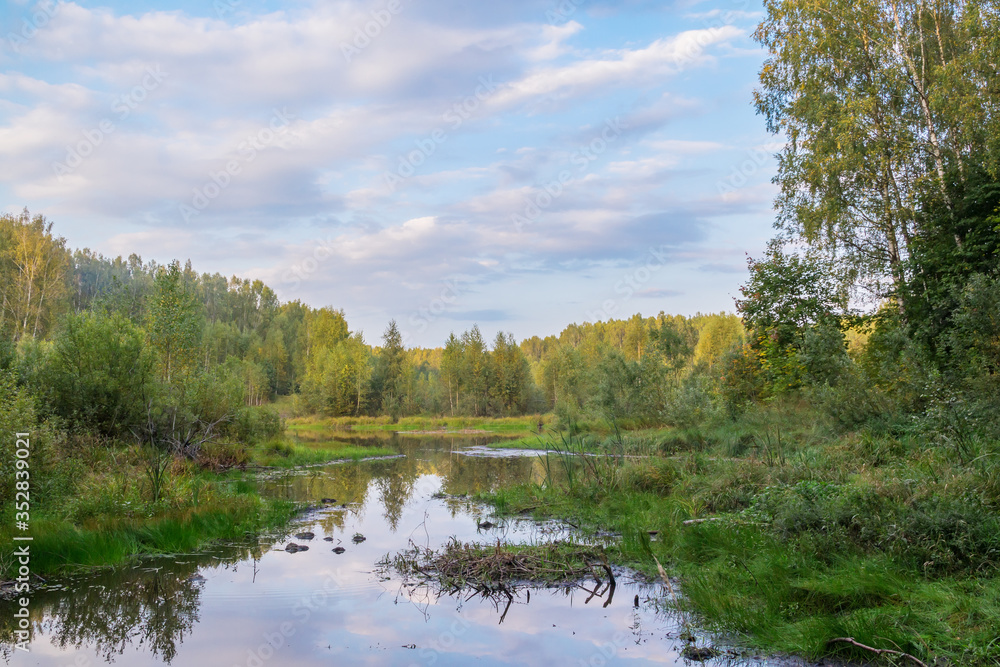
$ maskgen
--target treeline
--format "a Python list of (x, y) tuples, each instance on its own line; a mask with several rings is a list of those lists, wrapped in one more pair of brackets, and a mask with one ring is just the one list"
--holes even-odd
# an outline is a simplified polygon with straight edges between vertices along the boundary
[(770, 51), (754, 101), (773, 131), (788, 139), (779, 156), (778, 235), (762, 257), (748, 260), (749, 276), (735, 305), (739, 315), (658, 316), (569, 326), (559, 335), (516, 342), (504, 332), (488, 343), (477, 327), (449, 338), (440, 349), (406, 349), (392, 321), (377, 342), (350, 328), (342, 310), (279, 302), (272, 290), (259, 281), (196, 273), (190, 265), (145, 263), (137, 256), (110, 259), (86, 250), (70, 251), (42, 217), (5, 216), (0, 223), (0, 355), (50, 415), (107, 432), (161, 429), (156, 414), (175, 414), (201, 386), (225, 386), (229, 408), (185, 408), (192, 424), (239, 424), (235, 415), (267, 414), (246, 410), (289, 395), (296, 411), (334, 416), (437, 414), (501, 416), (554, 410), (565, 423), (596, 419), (637, 424), (685, 424), (716, 415), (735, 415), (754, 403), (789, 395), (805, 396), (846, 426), (913, 417), (951, 421), (951, 429), (987, 428), (1000, 366), (1000, 96), (995, 69), (1000, 59), (1000, 16), (994, 4), (851, 4), (832, 10), (795, 0), (769, 3), (755, 37)]
[(280, 303), (270, 288), (259, 281), (195, 272), (191, 265), (146, 263), (138, 256), (107, 258), (86, 249), (71, 252), (45, 219), (25, 213), (0, 219), (0, 291), (3, 307), (0, 317), (4, 365), (17, 367), (19, 381), (41, 400), (45, 412), (78, 427), (115, 435), (133, 431), (149, 414), (157, 396), (191, 393), (193, 387), (226, 386), (227, 409), (188, 409), (190, 419), (210, 424), (225, 415), (228, 424), (237, 404), (249, 409), (291, 395), (298, 412), (334, 416), (386, 415), (396, 417), (415, 414), (501, 416), (557, 410), (565, 418), (613, 413), (618, 418), (649, 422), (664, 421), (669, 382), (700, 366), (711, 367), (733, 341), (743, 341), (740, 321), (732, 315), (665, 316), (569, 326), (559, 335), (518, 341), (503, 331), (487, 343), (478, 327), (450, 337), (440, 349), (405, 349), (395, 323), (391, 321), (375, 347), (360, 332), (351, 330), (342, 311), (330, 307), (313, 308), (298, 301)]

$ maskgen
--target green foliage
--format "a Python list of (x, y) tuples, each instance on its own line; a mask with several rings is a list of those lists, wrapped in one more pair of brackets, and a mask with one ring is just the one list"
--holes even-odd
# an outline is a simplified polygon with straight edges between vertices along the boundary
[(947, 337), (948, 346), (957, 357), (956, 372), (966, 377), (997, 377), (1000, 373), (1000, 274), (974, 274), (957, 292), (957, 306), (953, 315), (953, 327)]
[(88, 430), (113, 435), (126, 433), (144, 418), (146, 399), (151, 389), (153, 358), (146, 346), (144, 333), (128, 320), (117, 314), (86, 312), (66, 317), (55, 337), (51, 351), (45, 357), (43, 371), (49, 392), (49, 408), (70, 424)]
[(742, 344), (745, 338), (743, 325), (739, 317), (730, 314), (714, 317), (708, 320), (699, 333), (697, 343), (694, 352), (694, 363), (703, 363), (711, 366), (718, 362), (730, 349)]
[(961, 373), (968, 344), (964, 337), (967, 333), (956, 329), (957, 312), (967, 300), (986, 286), (982, 283), (996, 273), (1000, 243), (997, 227), (1000, 222), (1000, 184), (977, 168), (967, 183), (953, 193), (953, 209), (940, 202), (931, 202), (922, 217), (923, 233), (913, 241), (909, 265), (912, 277), (902, 294), (909, 335), (927, 349), (939, 367)]
[(156, 276), (148, 308), (148, 321), (147, 325), (150, 342), (159, 354), (162, 377), (169, 383), (172, 377), (182, 373), (194, 365), (203, 327), (203, 317), (192, 290), (184, 283), (179, 263), (175, 261), (166, 267), (161, 267)]
[(611, 349), (605, 356), (597, 369), (596, 402), (606, 420), (624, 424), (643, 425), (662, 423), (667, 399), (667, 389), (665, 385), (665, 368), (659, 361), (650, 355), (645, 356), (642, 361), (630, 361), (621, 353)]
[(42, 469), (40, 457), (41, 439), (37, 433), (38, 423), (32, 398), (25, 390), (17, 387), (14, 376), (10, 371), (0, 370), (0, 427), (0, 431), (8, 440), (0, 450), (0, 512), (8, 512), (13, 506), (14, 492), (16, 449), (14, 439), (15, 433), (28, 433), (34, 437), (34, 447), (29, 447), (29, 474)]
[(403, 346), (401, 334), (396, 324), (395, 320), (391, 320), (383, 334), (382, 345), (376, 358), (374, 371), (372, 376), (373, 390), (375, 394), (379, 399), (382, 412), (390, 415), (397, 420), (402, 411), (403, 389), (406, 359), (406, 351)]

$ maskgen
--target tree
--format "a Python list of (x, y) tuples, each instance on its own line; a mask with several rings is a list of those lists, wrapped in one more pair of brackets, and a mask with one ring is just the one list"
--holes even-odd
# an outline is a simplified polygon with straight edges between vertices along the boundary
[[(910, 336), (928, 351), (939, 367), (948, 367), (956, 360), (952, 343), (959, 343), (961, 339), (952, 336), (956, 311), (965, 297), (966, 288), (977, 276), (994, 274), (1000, 265), (1000, 184), (981, 171), (969, 176), (964, 189), (955, 191), (953, 208), (949, 210), (939, 204), (928, 208), (923, 217), (924, 234), (915, 239), (909, 265), (913, 277), (903, 294), (907, 316), (906, 327)], [(962, 239), (961, 245), (955, 241), (956, 236)]]
[(819, 324), (839, 325), (847, 309), (847, 294), (842, 282), (837, 279), (834, 265), (813, 253), (797, 254), (784, 252), (782, 241), (775, 239), (769, 243), (764, 258), (758, 261), (748, 256), (747, 260), (750, 276), (746, 284), (740, 287), (743, 299), (736, 299), (736, 307), (755, 341), (765, 335), (784, 347), (799, 339), (808, 326)]
[(495, 339), (491, 358), (491, 384), (489, 392), (494, 404), (499, 412), (506, 414), (522, 413), (526, 408), (530, 394), (531, 381), (529, 364), (511, 334), (498, 333)]
[[(803, 254), (785, 253), (779, 240), (771, 240), (764, 258), (758, 261), (748, 256), (749, 280), (739, 289), (744, 298), (736, 300), (736, 306), (751, 334), (749, 355), (744, 351), (736, 364), (745, 370), (749, 359), (757, 358), (771, 388), (776, 394), (798, 387), (807, 375), (819, 376), (833, 368), (828, 362), (831, 355), (845, 353), (843, 330), (848, 325), (847, 294), (842, 281), (837, 280), (834, 264), (809, 252)], [(808, 354), (804, 358), (801, 354), (808, 345)]]
[(69, 294), (68, 284), (71, 266), (71, 256), (65, 245), (65, 239), (52, 235), (52, 224), (39, 215), (31, 217), (26, 208), (19, 216), (0, 215), (0, 330), (16, 341), (24, 337), (41, 337), (50, 330), (57, 318), (68, 306)]
[(461, 387), (463, 347), (462, 342), (451, 332), (447, 341), (442, 356), (440, 371), (440, 378), (447, 388), (450, 414), (454, 416), (459, 391)]
[(563, 407), (573, 413), (581, 408), (583, 404), (585, 385), (585, 365), (580, 353), (571, 347), (561, 346), (542, 361), (540, 376), (540, 383), (551, 408), (556, 409)]
[(395, 417), (399, 416), (401, 405), (404, 375), (406, 368), (406, 351), (402, 342), (402, 337), (395, 320), (391, 320), (382, 337), (383, 344), (377, 356), (373, 376), (374, 390), (382, 412), (390, 414)]
[(998, 107), (996, 64), (1000, 48), (997, 4), (984, 0), (954, 4), (921, 0), (833, 0), (767, 0), (766, 15), (754, 37), (771, 52), (760, 73), (761, 88), (755, 92), (756, 109), (766, 117), (769, 131), (785, 135), (787, 142), (778, 157), (778, 227), (836, 256), (854, 270), (856, 278), (880, 297), (892, 292), (901, 308), (907, 277), (905, 264), (915, 238), (921, 233), (919, 217), (923, 202), (936, 198), (952, 209), (950, 183), (965, 181), (970, 161), (996, 166)]
[(358, 331), (340, 344), (344, 347), (344, 355), (346, 364), (345, 373), (351, 384), (354, 401), (354, 415), (361, 415), (365, 403), (372, 374), (371, 351), (369, 347), (364, 341), (363, 332)]
[(162, 378), (169, 384), (173, 375), (190, 367), (195, 363), (203, 327), (203, 319), (200, 308), (192, 293), (183, 285), (180, 264), (176, 261), (160, 269), (156, 276), (148, 310), (148, 334), (153, 345), (159, 352)]
[(466, 406), (473, 415), (479, 416), (485, 413), (488, 402), (489, 375), (490, 371), (488, 350), (477, 324), (469, 330), (463, 333), (461, 339), (462, 347), (461, 384), (464, 389), (468, 405)]
[(121, 315), (86, 312), (67, 316), (56, 336), (48, 369), (54, 411), (70, 423), (113, 436), (124, 433), (141, 421), (152, 379), (153, 360), (141, 330)]
[(721, 359), (728, 350), (736, 345), (743, 343), (744, 339), (743, 325), (738, 317), (734, 315), (719, 314), (708, 319), (700, 333), (694, 355), (695, 362), (703, 362), (711, 366)]

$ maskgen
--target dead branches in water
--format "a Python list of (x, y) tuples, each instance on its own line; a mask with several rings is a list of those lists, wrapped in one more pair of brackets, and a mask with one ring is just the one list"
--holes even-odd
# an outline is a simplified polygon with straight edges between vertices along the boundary
[[(589, 594), (587, 602), (596, 597), (608, 596), (603, 606), (610, 604), (616, 585), (614, 573), (602, 548), (560, 541), (534, 545), (504, 544), (499, 540), (494, 544), (463, 543), (454, 538), (439, 550), (415, 546), (394, 556), (387, 555), (378, 565), (383, 571), (391, 569), (406, 577), (416, 577), (433, 586), (441, 593), (452, 595), (471, 590), (470, 599), (477, 594), (506, 604), (501, 622), (506, 615), (519, 587), (570, 584), (579, 586)], [(591, 578), (597, 583), (592, 589), (582, 584)]]

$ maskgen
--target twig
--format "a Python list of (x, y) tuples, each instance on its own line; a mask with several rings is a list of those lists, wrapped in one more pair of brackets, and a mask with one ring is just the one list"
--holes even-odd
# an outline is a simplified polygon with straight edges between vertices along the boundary
[(722, 520), (722, 517), (709, 517), (711, 518), (692, 519), (683, 521), (682, 525), (686, 526), (700, 524), (700, 523), (718, 521)]
[(884, 654), (897, 655), (910, 660), (921, 667), (928, 667), (925, 663), (912, 655), (904, 652), (888, 649), (880, 649), (861, 644), (851, 637), (841, 637), (828, 640), (827, 644), (838, 643), (847, 643), (862, 649), (873, 652), (878, 655)]

